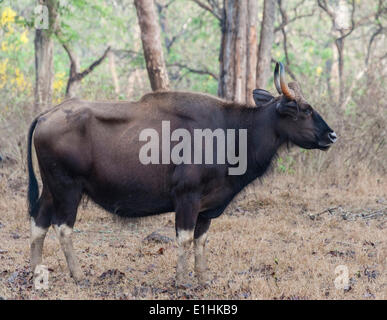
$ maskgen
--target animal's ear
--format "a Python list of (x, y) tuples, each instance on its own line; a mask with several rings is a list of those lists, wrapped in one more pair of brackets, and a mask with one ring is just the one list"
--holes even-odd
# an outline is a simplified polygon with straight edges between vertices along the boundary
[(286, 115), (296, 118), (298, 113), (298, 106), (296, 102), (294, 101), (284, 101), (283, 99), (277, 102), (276, 108), (277, 112), (282, 115)]
[(274, 99), (273, 95), (269, 92), (265, 90), (261, 89), (256, 89), (254, 90), (253, 91), (253, 98), (255, 102), (255, 103), (258, 107)]

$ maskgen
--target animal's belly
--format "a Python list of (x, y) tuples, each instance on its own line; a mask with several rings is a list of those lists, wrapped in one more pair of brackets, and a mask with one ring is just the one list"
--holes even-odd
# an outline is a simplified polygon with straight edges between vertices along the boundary
[(144, 216), (173, 211), (173, 203), (170, 194), (168, 179), (166, 168), (154, 168), (153, 165), (137, 167), (127, 163), (123, 165), (111, 161), (109, 166), (101, 167), (84, 180), (85, 193), (89, 195), (92, 200), (110, 212), (123, 216)]
[(140, 217), (158, 214), (173, 211), (173, 203), (169, 196), (151, 193), (135, 189), (115, 188), (110, 187), (108, 188), (101, 187), (95, 188), (86, 188), (85, 193), (95, 202), (110, 212), (121, 216), (132, 217)]

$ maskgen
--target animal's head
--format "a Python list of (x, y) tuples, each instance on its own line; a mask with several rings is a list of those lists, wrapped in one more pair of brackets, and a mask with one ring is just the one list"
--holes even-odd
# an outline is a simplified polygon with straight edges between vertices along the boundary
[(317, 111), (313, 109), (309, 103), (305, 99), (297, 82), (292, 82), (287, 85), (285, 81), (284, 70), (282, 63), (277, 63), (275, 68), (274, 77), (274, 81), (276, 88), (281, 97), (274, 98), (269, 92), (259, 89), (254, 90), (253, 95), (255, 102), (259, 107), (263, 104), (270, 105), (275, 109), (275, 128), (278, 134), (295, 144), (306, 149), (314, 149), (327, 150), (337, 139), (336, 133), (330, 128)]

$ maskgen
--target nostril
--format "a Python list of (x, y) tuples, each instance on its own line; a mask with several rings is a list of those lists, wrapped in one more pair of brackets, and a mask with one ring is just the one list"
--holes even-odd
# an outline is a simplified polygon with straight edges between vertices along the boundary
[(332, 132), (328, 133), (328, 136), (332, 143), (333, 143), (337, 140), (337, 136), (335, 132)]

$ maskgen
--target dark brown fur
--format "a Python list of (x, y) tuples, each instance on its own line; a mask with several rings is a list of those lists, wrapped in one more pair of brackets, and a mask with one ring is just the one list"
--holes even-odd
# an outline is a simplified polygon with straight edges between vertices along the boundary
[[(84, 193), (105, 209), (120, 216), (137, 217), (159, 214), (172, 211), (176, 211), (176, 230), (194, 230), (195, 240), (208, 230), (211, 219), (219, 216), (236, 194), (252, 181), (265, 173), (280, 146), (289, 142), (305, 148), (327, 149), (331, 142), (328, 135), (333, 132), (319, 115), (308, 104), (288, 100), (283, 96), (275, 98), (265, 91), (259, 90), (253, 94), (259, 107), (251, 108), (224, 101), (208, 95), (183, 92), (159, 92), (147, 94), (139, 102), (90, 102), (72, 99), (49, 111), (35, 120), (31, 126), (29, 134), (28, 164), (30, 177), (29, 192), (30, 213), (38, 227), (47, 228), (51, 225), (66, 225), (73, 228), (80, 199)], [(248, 129), (248, 151), (247, 172), (239, 176), (228, 176), (228, 164), (196, 165), (154, 164), (145, 166), (139, 162), (139, 150), (144, 143), (139, 141), (139, 132), (145, 128), (153, 128), (160, 132), (162, 120), (170, 120), (172, 130), (183, 127), (192, 133), (193, 129)], [(34, 142), (44, 189), (38, 201), (37, 185), (31, 162), (31, 140), (35, 128)]]

